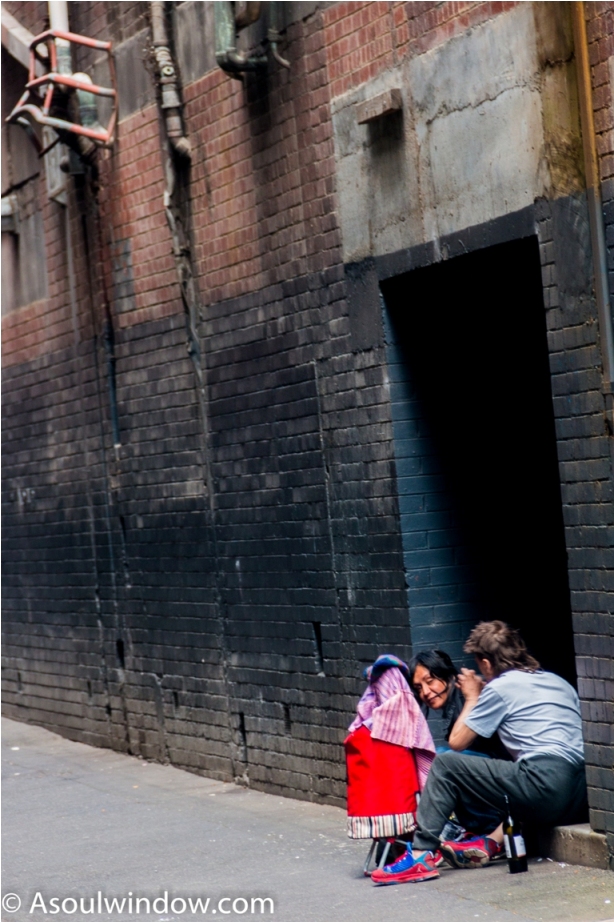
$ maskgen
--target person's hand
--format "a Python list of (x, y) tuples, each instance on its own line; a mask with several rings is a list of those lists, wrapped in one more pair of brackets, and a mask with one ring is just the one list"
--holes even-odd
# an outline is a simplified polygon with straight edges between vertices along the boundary
[(477, 700), (484, 685), (482, 678), (476, 674), (475, 670), (462, 668), (457, 677), (456, 684), (467, 701), (473, 701)]

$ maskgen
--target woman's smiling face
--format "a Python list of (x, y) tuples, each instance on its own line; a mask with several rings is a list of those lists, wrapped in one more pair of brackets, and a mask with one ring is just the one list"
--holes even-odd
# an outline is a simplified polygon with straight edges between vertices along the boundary
[(415, 670), (413, 678), (412, 685), (414, 691), (422, 702), (432, 709), (439, 709), (444, 706), (449, 695), (450, 690), (448, 684), (443, 680), (433, 676), (429, 670), (422, 665), (418, 665)]

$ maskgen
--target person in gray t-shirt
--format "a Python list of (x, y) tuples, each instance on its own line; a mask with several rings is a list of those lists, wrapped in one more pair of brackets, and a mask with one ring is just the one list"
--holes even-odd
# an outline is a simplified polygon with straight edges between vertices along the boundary
[(564, 679), (552, 673), (543, 671), (528, 672), (514, 669), (495, 677), (481, 689), (475, 706), (464, 718), (464, 726), (481, 737), (489, 737), (498, 730), (500, 739), (515, 761), (543, 754), (555, 755), (574, 763), (583, 763), (584, 755), (579, 700), (576, 692)]
[[(502, 621), (481, 622), (471, 633), (463, 650), (474, 655), (482, 677), (465, 668), (456, 681), (466, 701), (447, 741), (453, 751), (438, 755), (432, 765), (417, 813), (417, 827), (412, 848), (394, 864), (374, 873), (373, 880), (378, 884), (426, 880), (436, 875), (439, 852), (453, 866), (463, 868), (484, 866), (502, 853), (502, 825), (484, 835), (470, 837), (458, 842), (440, 842), (440, 836), (451, 813), (459, 807), (475, 812), (489, 808), (504, 818), (507, 799), (515, 818), (551, 825), (582, 820), (586, 805), (586, 784), (579, 698), (573, 688), (559, 676), (542, 670), (539, 663), (531, 656), (519, 634)], [(515, 761), (482, 758), (462, 754), (477, 736), (489, 738), (495, 731)]]

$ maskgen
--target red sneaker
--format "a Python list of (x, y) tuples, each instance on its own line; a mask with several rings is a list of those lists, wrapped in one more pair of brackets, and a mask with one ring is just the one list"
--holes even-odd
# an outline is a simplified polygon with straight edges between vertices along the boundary
[(484, 836), (480, 837), (477, 836), (459, 841), (446, 841), (441, 844), (440, 849), (445, 859), (454, 867), (466, 869), (482, 867), (488, 864), (502, 853), (502, 846), (489, 837)]
[(440, 850), (436, 850), (433, 854), (433, 862), (436, 868), (440, 868), (444, 864), (446, 863), (443, 855)]
[(408, 847), (407, 852), (392, 864), (373, 871), (371, 878), (376, 885), (385, 885), (409, 882), (418, 882), (439, 877), (435, 858), (431, 852), (426, 852), (418, 859), (414, 858), (410, 847)]

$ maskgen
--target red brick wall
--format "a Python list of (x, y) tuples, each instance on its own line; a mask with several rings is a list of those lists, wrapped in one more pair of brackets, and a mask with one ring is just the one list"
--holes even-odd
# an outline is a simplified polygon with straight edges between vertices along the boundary
[(328, 64), (328, 77), (332, 98), (340, 95), (375, 77), (378, 73), (397, 64), (404, 56), (424, 53), (456, 35), (517, 5), (517, 0), (507, 2), (374, 2), (368, 3), (344, 2), (331, 5), (323, 12)]
[[(341, 261), (336, 205), (330, 99), (362, 83), (409, 54), (421, 53), (461, 31), (510, 8), (515, 3), (371, 3), (338, 3), (288, 29), (288, 51), (293, 63), (291, 75), (279, 69), (273, 72), (266, 111), (258, 112), (259, 103), (250, 104), (249, 91), (216, 69), (184, 89), (185, 117), (194, 152), (191, 179), (195, 256), (201, 293), (207, 303), (229, 299), (306, 272), (320, 271)], [(121, 122), (113, 151), (102, 155), (100, 201), (105, 232), (103, 261), (107, 291), (112, 291), (112, 241), (131, 240), (136, 309), (115, 318), (120, 327), (182, 310), (174, 273), (170, 236), (161, 204), (164, 186), (157, 107), (152, 106)], [(119, 42), (147, 24), (147, 4), (71, 3), (71, 27), (84, 34)], [(4, 334), (9, 362), (19, 328), (24, 339), (14, 360), (22, 360), (28, 349), (55, 349), (57, 334), (49, 335), (49, 328), (65, 330), (55, 313), (42, 305), (31, 310), (8, 319)], [(35, 34), (45, 27), (46, 3), (7, 3), (7, 7)], [(53, 243), (55, 231), (51, 231), (50, 245), (60, 260), (65, 247)], [(59, 213), (56, 205), (45, 206), (51, 213)]]
[(310, 24), (292, 26), (289, 31), (289, 51), (293, 60), (292, 76), (280, 70), (272, 76), (269, 101), (250, 100), (249, 91), (219, 71), (213, 71), (185, 89), (185, 115), (194, 151), (192, 185), (196, 260), (202, 295), (208, 303), (227, 299), (312, 271), (321, 271), (340, 261), (340, 241), (335, 214), (332, 128), (329, 115), (324, 35), (317, 17)]
[(113, 288), (113, 244), (126, 239), (131, 241), (132, 265), (134, 280), (135, 308), (128, 313), (118, 312), (115, 320), (119, 328), (183, 311), (172, 252), (172, 242), (164, 210), (164, 179), (157, 106), (151, 106), (123, 120), (119, 126), (115, 145), (102, 164), (100, 193), (102, 240), (104, 248), (105, 283), (110, 294)]
[(612, 94), (612, 81), (611, 60), (614, 55), (614, 4), (607, 2), (588, 2), (584, 4), (586, 14), (587, 32), (592, 78), (593, 102), (597, 150), (599, 156), (601, 177), (602, 181), (614, 176), (614, 112)]
[[(203, 296), (212, 301), (238, 296), (288, 276), (333, 264), (339, 259), (329, 99), (353, 88), (398, 62), (403, 56), (423, 53), (454, 35), (516, 5), (511, 2), (334, 3), (302, 27), (291, 25), (288, 36), (293, 62), (292, 76), (276, 72), (267, 112), (260, 117), (251, 109), (243, 87), (216, 69), (185, 89), (185, 116), (194, 151), (191, 192), (195, 223), (195, 253)], [(118, 319), (121, 326), (180, 309), (174, 284), (170, 240), (161, 206), (163, 183), (156, 106), (129, 117), (119, 128), (117, 145), (103, 163), (101, 201), (105, 219), (111, 219), (113, 239), (132, 238), (137, 310)], [(614, 14), (610, 3), (586, 4), (594, 88), (595, 116), (603, 179), (614, 175), (614, 139), (609, 64), (613, 46)], [(75, 29), (102, 38), (123, 39), (146, 24), (147, 4), (94, 3), (72, 3), (71, 14)], [(45, 26), (46, 4), (10, 2), (5, 5), (33, 33)], [(16, 317), (9, 319), (5, 335), (13, 339)], [(37, 334), (31, 332), (27, 341), (34, 344)], [(48, 317), (40, 327), (41, 331), (49, 326)], [(54, 339), (44, 334), (49, 347)]]

